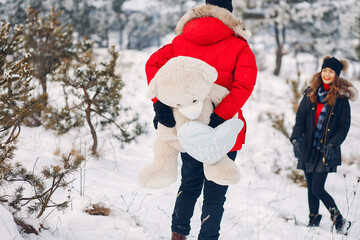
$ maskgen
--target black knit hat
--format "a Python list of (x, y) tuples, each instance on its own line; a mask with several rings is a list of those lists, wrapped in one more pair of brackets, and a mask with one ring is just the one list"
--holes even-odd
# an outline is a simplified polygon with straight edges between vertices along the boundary
[(328, 68), (326, 67), (330, 68), (335, 71), (335, 72), (339, 77), (340, 75), (340, 73), (344, 66), (343, 65), (339, 60), (333, 57), (329, 58), (325, 58), (321, 69)]
[(208, 4), (214, 5), (220, 7), (224, 8), (231, 12), (233, 11), (232, 2), (232, 0), (206, 0), (205, 2)]

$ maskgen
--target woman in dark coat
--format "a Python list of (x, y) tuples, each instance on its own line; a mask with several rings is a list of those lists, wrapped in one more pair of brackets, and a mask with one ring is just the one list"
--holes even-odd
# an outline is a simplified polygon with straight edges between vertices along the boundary
[(336, 172), (337, 166), (341, 165), (341, 145), (346, 137), (350, 127), (351, 118), (349, 100), (355, 100), (357, 96), (357, 91), (350, 82), (343, 78), (339, 77), (342, 70), (346, 70), (348, 65), (347, 61), (327, 56), (324, 58), (322, 68), (320, 72), (314, 75), (309, 88), (305, 92), (296, 115), (296, 122), (290, 139), (293, 145), (295, 157), (298, 158), (298, 163), (297, 168), (304, 170), (308, 188), (308, 201), (310, 213), (308, 226), (319, 226), (322, 215), (319, 214), (319, 208), (320, 200), (322, 201), (331, 214), (331, 218), (338, 233), (347, 234), (352, 222), (345, 219), (341, 214), (333, 199), (324, 188), (326, 179), (329, 172)]

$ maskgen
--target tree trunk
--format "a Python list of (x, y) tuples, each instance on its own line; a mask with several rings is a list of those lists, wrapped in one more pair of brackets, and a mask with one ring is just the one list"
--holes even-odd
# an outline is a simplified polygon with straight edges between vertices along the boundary
[(276, 66), (273, 74), (277, 76), (280, 74), (281, 67), (282, 61), (282, 56), (283, 46), (281, 43), (280, 47), (279, 45), (276, 51)]
[(275, 33), (275, 37), (277, 45), (276, 56), (276, 66), (274, 71), (274, 75), (278, 76), (280, 73), (282, 62), (282, 57), (284, 54), (283, 50), (286, 39), (285, 40), (286, 31), (284, 26), (283, 25), (281, 33), (282, 37), (282, 41), (281, 43), (280, 37), (280, 33), (278, 23), (275, 23), (274, 27)]
[(92, 155), (96, 155), (97, 153), (97, 147), (98, 143), (97, 136), (95, 129), (91, 121), (91, 106), (92, 102), (90, 99), (85, 87), (83, 87), (84, 92), (85, 96), (85, 101), (87, 105), (86, 111), (86, 119), (91, 131), (92, 139), (93, 137)]

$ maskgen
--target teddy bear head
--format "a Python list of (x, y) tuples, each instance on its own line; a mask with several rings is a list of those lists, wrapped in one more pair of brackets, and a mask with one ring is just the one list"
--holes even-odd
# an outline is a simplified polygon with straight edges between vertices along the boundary
[(190, 119), (196, 119), (202, 109), (204, 99), (205, 100), (218, 76), (216, 69), (201, 60), (189, 57), (179, 56), (171, 59), (161, 68), (159, 70), (150, 82), (147, 94), (149, 98), (156, 98), (168, 106), (178, 109), (182, 114)]

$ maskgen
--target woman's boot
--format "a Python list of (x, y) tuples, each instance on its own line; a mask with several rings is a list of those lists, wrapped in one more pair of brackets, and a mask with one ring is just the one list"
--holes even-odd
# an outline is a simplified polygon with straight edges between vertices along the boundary
[(308, 227), (318, 227), (320, 223), (322, 216), (321, 214), (309, 214), (309, 220)]
[(171, 240), (186, 240), (186, 236), (175, 232), (172, 232), (172, 236)]
[(343, 217), (338, 209), (332, 208), (331, 210), (330, 208), (331, 219), (333, 222), (333, 226), (334, 224), (337, 233), (347, 235), (351, 226), (352, 223), (344, 218)]

